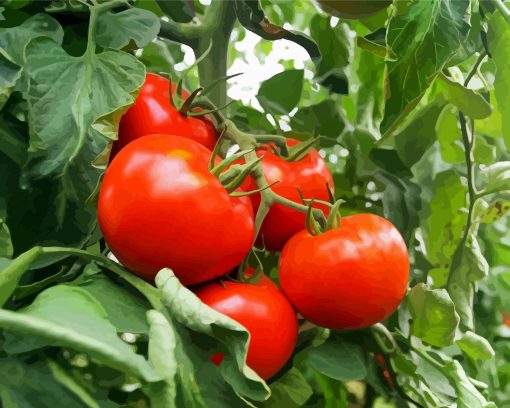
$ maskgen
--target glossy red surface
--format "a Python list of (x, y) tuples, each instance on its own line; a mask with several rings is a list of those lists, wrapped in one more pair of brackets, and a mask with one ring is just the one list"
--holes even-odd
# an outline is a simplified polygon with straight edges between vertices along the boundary
[[(296, 314), (291, 305), (279, 290), (265, 277), (259, 285), (254, 285), (227, 281), (222, 284), (215, 282), (207, 285), (198, 290), (196, 294), (207, 305), (237, 321), (249, 331), (251, 337), (248, 351), (247, 364), (263, 378), (268, 379), (279, 371), (285, 364), (292, 354), (297, 340), (298, 326)], [(220, 364), (223, 356), (219, 353), (211, 357), (211, 361), (216, 364)]]
[(211, 152), (201, 145), (189, 139), (164, 135), (150, 135), (132, 142), (115, 157), (106, 171), (99, 196), (98, 218), (101, 229), (112, 252), (127, 268), (149, 280), (153, 279), (157, 272), (164, 267), (172, 268), (178, 278), (186, 285), (207, 281), (225, 274), (238, 265), (251, 248), (254, 232), (253, 214), (250, 201), (245, 197), (238, 198), (230, 196), (218, 180), (207, 170)]
[(356, 329), (370, 326), (387, 318), (395, 311), (405, 295), (409, 276), (409, 262), (407, 248), (397, 229), (388, 221), (381, 217), (370, 214), (359, 214), (342, 218), (340, 227), (312, 237), (306, 230), (299, 233), (287, 242), (282, 252), (279, 262), (279, 279), (282, 290), (293, 305), (306, 319), (320, 326), (336, 329)]
[[(111, 157), (132, 141), (149, 134), (161, 133), (189, 138), (203, 145), (212, 151), (217, 139), (217, 134), (213, 124), (207, 117), (188, 117), (180, 114), (170, 103), (170, 83), (174, 93), (176, 85), (165, 78), (151, 73), (147, 73), (145, 82), (140, 91), (135, 102), (122, 117), (119, 126), (119, 139), (113, 145)], [(187, 92), (183, 91), (183, 98), (189, 96)]]
[[(302, 203), (298, 190), (299, 189), (307, 199), (315, 198), (319, 200), (328, 201), (327, 183), (334, 192), (334, 185), (332, 176), (325, 162), (320, 156), (316, 149), (312, 149), (303, 159), (293, 162), (289, 162), (273, 153), (269, 147), (263, 147), (257, 150), (257, 156), (264, 156), (262, 163), (264, 174), (269, 184), (280, 181), (271, 188), (276, 193), (295, 202)], [(259, 244), (264, 244), (267, 249), (273, 251), (280, 251), (286, 242), (296, 233), (305, 228), (306, 215), (302, 212), (278, 204), (274, 204), (265, 218), (259, 234)], [(245, 191), (254, 190), (258, 188), (250, 176), (242, 186)], [(250, 195), (255, 214), (260, 204), (260, 194)], [(326, 214), (329, 212), (327, 207), (316, 203), (314, 207), (322, 209)], [(288, 145), (293, 146), (300, 142), (288, 138)]]

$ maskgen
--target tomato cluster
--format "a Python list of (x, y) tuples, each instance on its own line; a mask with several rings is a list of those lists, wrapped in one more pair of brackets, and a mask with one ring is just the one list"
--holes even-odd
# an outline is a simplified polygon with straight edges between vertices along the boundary
[[(408, 255), (404, 241), (394, 226), (377, 215), (361, 214), (344, 217), (327, 230), (312, 234), (305, 228), (306, 218), (303, 212), (279, 203), (272, 206), (264, 220), (257, 241), (255, 236), (254, 215), (260, 206), (261, 198), (259, 193), (246, 197), (230, 192), (211, 169), (212, 148), (218, 137), (212, 122), (205, 117), (186, 117), (170, 103), (169, 95), (174, 86), (165, 78), (149, 74), (134, 105), (126, 113), (120, 122), (119, 140), (114, 144), (112, 159), (103, 179), (98, 202), (98, 221), (109, 248), (125, 267), (151, 282), (159, 270), (166, 267), (171, 268), (184, 285), (202, 284), (193, 290), (204, 303), (242, 324), (251, 334), (247, 362), (265, 380), (277, 373), (291, 356), (297, 340), (298, 326), (296, 311), (311, 322), (332, 329), (357, 329), (367, 327), (385, 319), (395, 311), (405, 294), (409, 271)], [(278, 182), (273, 188), (274, 193), (296, 203), (312, 198), (320, 202), (316, 207), (327, 215), (332, 207), (327, 202), (333, 191), (333, 180), (325, 162), (314, 148), (292, 161), (280, 156), (271, 146), (261, 146), (257, 151), (268, 183)], [(267, 250), (281, 252), (278, 269), (281, 290), (265, 275), (257, 284), (222, 278), (245, 260), (254, 244)], [(256, 182), (249, 175), (240, 186), (241, 191), (257, 190)], [(211, 356), (212, 363), (221, 364), (222, 354)], [(289, 138), (288, 147), (295, 147), (298, 142)]]

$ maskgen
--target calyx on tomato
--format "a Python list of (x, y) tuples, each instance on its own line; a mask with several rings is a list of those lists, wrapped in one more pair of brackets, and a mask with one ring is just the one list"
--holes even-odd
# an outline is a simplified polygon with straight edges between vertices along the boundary
[[(166, 78), (151, 73), (147, 73), (145, 82), (140, 91), (135, 102), (122, 117), (120, 123), (118, 140), (113, 144), (111, 158), (115, 156), (121, 149), (131, 142), (146, 135), (158, 133), (189, 138), (201, 144), (211, 150), (214, 149), (218, 136), (214, 125), (207, 116), (195, 117), (183, 114), (178, 110), (182, 110), (184, 105), (176, 109), (171, 100), (171, 95), (177, 93), (177, 86)], [(186, 91), (182, 89), (182, 97), (187, 100), (190, 96)]]
[[(272, 189), (276, 194), (298, 203), (302, 203), (302, 197), (309, 199), (315, 198), (312, 206), (323, 211), (325, 214), (329, 214), (329, 206), (328, 201), (334, 186), (333, 179), (325, 161), (321, 157), (316, 149), (311, 146), (307, 146), (300, 156), (293, 161), (286, 160), (274, 151), (271, 145), (264, 145), (257, 149), (257, 156), (262, 157), (261, 165), (268, 184), (273, 185)], [(271, 207), (262, 224), (259, 234), (257, 244), (262, 246), (271, 251), (280, 251), (285, 243), (289, 239), (296, 233), (305, 228), (307, 215), (297, 210), (275, 202)], [(252, 191), (257, 189), (257, 185), (253, 177), (248, 177), (242, 185), (243, 190)], [(291, 157), (296, 148), (301, 149), (303, 145), (295, 139), (287, 139)], [(260, 205), (260, 194), (250, 195), (255, 213)]]
[(160, 269), (170, 267), (183, 284), (189, 285), (207, 281), (226, 274), (243, 260), (250, 250), (254, 236), (254, 223), (252, 207), (248, 198), (231, 196), (222, 184), (209, 170), (211, 151), (193, 140), (177, 136), (169, 137), (165, 134), (156, 134), (137, 139), (120, 151), (110, 164), (103, 179), (98, 201), (98, 220), (105, 239), (114, 255), (130, 270), (148, 280), (152, 280)]

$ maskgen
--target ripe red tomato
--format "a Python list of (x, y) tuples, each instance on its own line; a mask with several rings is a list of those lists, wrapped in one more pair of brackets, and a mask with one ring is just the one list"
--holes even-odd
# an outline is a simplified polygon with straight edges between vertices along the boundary
[[(269, 184), (280, 181), (271, 188), (274, 192), (295, 202), (302, 203), (298, 190), (299, 189), (307, 199), (315, 198), (319, 200), (328, 201), (327, 182), (333, 192), (334, 186), (332, 176), (325, 162), (320, 156), (317, 150), (313, 149), (303, 158), (297, 161), (289, 162), (275, 154), (268, 145), (257, 149), (257, 156), (264, 156), (262, 162), (263, 172)], [(265, 218), (259, 234), (259, 244), (264, 244), (266, 249), (273, 251), (280, 251), (284, 245), (293, 235), (302, 230), (305, 226), (306, 214), (278, 204), (274, 204)], [(243, 184), (243, 189), (247, 191), (254, 190), (258, 188), (253, 178), (249, 177)], [(260, 194), (255, 194), (250, 196), (255, 214), (260, 204)], [(321, 209), (327, 214), (329, 209), (320, 203), (313, 206)], [(288, 145), (293, 146), (300, 142), (293, 139), (288, 139)]]
[[(247, 364), (264, 379), (268, 379), (279, 371), (285, 364), (292, 354), (297, 340), (298, 326), (296, 313), (288, 301), (266, 276), (259, 285), (226, 281), (221, 284), (217, 282), (211, 283), (199, 289), (196, 293), (199, 298), (210, 307), (228, 316), (245, 327), (250, 334), (250, 341), (247, 358)], [(209, 359), (215, 364), (221, 364), (223, 355), (219, 353)]]
[[(174, 93), (176, 85), (165, 78), (151, 73), (147, 73), (145, 82), (141, 89), (135, 102), (122, 117), (119, 126), (119, 138), (113, 145), (111, 157), (115, 156), (122, 148), (132, 141), (149, 134), (162, 133), (189, 138), (196, 141), (211, 150), (213, 149), (217, 140), (217, 133), (212, 122), (207, 117), (188, 117), (180, 114), (170, 102), (170, 85)], [(183, 91), (184, 98), (190, 95)]]
[(384, 218), (370, 214), (358, 214), (342, 218), (339, 227), (315, 236), (310, 235), (307, 230), (302, 231), (289, 240), (283, 249), (279, 262), (279, 279), (282, 290), (290, 301), (301, 314), (311, 322), (324, 327), (335, 329), (357, 329), (370, 326), (387, 318), (394, 312), (405, 295), (409, 274), (409, 262), (407, 249), (403, 239), (396, 228)]
[(247, 197), (231, 197), (221, 183), (207, 170), (211, 152), (201, 145), (189, 139), (158, 134), (138, 139), (127, 146), (116, 156), (107, 169), (99, 195), (98, 212), (99, 225), (111, 250), (120, 262), (135, 273), (149, 280), (153, 278), (159, 270), (165, 267), (172, 268), (178, 278), (187, 285), (208, 281), (227, 273), (240, 262), (250, 250), (254, 234), (253, 210)]

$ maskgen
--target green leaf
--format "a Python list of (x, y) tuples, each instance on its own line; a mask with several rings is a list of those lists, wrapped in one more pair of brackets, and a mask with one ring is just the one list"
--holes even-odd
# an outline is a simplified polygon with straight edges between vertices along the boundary
[(441, 73), (438, 77), (437, 81), (441, 90), (450, 103), (454, 105), (462, 112), (473, 119), (483, 119), (490, 116), (492, 112), (492, 106), (486, 101), (484, 97), (470, 89), (466, 88), (461, 84), (450, 79)]
[[(118, 125), (118, 117), (134, 100), (134, 94), (144, 81), (145, 74), (143, 66), (131, 55), (117, 51), (107, 51), (87, 57), (73, 58), (53, 41), (45, 38), (38, 38), (30, 42), (26, 49), (26, 62), (25, 69), (30, 78), (30, 87), (28, 92), (29, 118), (31, 134), (30, 140), (29, 159), (25, 173), (25, 181), (31, 181), (45, 177), (52, 176), (58, 179), (60, 188), (53, 197), (58, 226), (62, 226), (67, 218), (74, 218), (82, 230), (91, 231), (95, 224), (95, 215), (93, 209), (84, 207), (85, 201), (95, 188), (101, 172), (90, 164), (103, 151), (107, 143), (107, 137), (114, 138)], [(80, 211), (73, 216), (74, 211)]]
[(151, 310), (147, 313), (147, 317), (150, 327), (150, 337), (148, 354), (149, 356), (149, 361), (154, 368), (155, 372), (163, 378), (164, 382), (155, 384), (149, 388), (149, 398), (153, 407), (171, 407), (176, 406), (178, 362), (176, 352), (176, 347), (177, 335), (173, 327), (161, 313), (155, 310)]
[(510, 161), (501, 161), (481, 168), (481, 174), (484, 179), (484, 185), (483, 192), (488, 194), (491, 193), (510, 190)]
[(489, 360), (495, 356), (495, 352), (488, 340), (471, 331), (467, 331), (460, 339), (456, 340), (456, 343), (461, 350), (468, 355), (471, 359), (475, 360)]
[(455, 107), (451, 105), (446, 105), (442, 111), (438, 119), (436, 126), (437, 139), (439, 140), (441, 151), (441, 156), (445, 162), (454, 164), (459, 163), (463, 163), (465, 160), (464, 147), (461, 138), (461, 133), (458, 120), (458, 113)]
[(458, 408), (497, 408), (495, 403), (487, 401), (485, 397), (476, 389), (467, 376), (464, 370), (458, 361), (454, 360), (445, 365), (445, 370), (455, 385), (458, 393), (458, 397), (457, 404)]
[(461, 319), (461, 323), (469, 329), (473, 329), (474, 325), (473, 310), (474, 282), (484, 278), (488, 275), (489, 266), (482, 252), (476, 237), (472, 235), (465, 241), (460, 243), (454, 255), (448, 279), (447, 289), (455, 305), (457, 311)]
[(341, 381), (360, 380), (364, 378), (367, 374), (367, 365), (365, 353), (361, 345), (343, 337), (340, 334), (334, 333), (322, 344), (317, 347), (310, 349), (308, 356), (308, 362), (312, 368), (328, 377)]
[[(161, 291), (161, 299), (168, 315), (179, 324), (196, 333), (194, 341), (195, 350), (201, 346), (206, 348), (201, 352), (206, 355), (202, 363), (204, 368), (213, 365), (207, 359), (219, 351), (223, 352), (225, 356), (220, 366), (221, 372), (226, 382), (235, 390), (238, 395), (259, 401), (265, 400), (269, 394), (269, 389), (263, 380), (252, 370), (246, 364), (246, 357), (249, 334), (243, 326), (233, 320), (202, 303), (190, 290), (184, 287), (169, 269), (163, 269), (156, 277), (156, 285)], [(190, 358), (199, 357), (198, 350)], [(220, 349), (212, 347), (215, 343)], [(196, 369), (197, 375), (200, 374), (200, 370)], [(187, 344), (183, 339), (183, 345)], [(216, 338), (216, 342), (211, 340)]]
[(34, 247), (10, 262), (0, 273), (0, 306), (3, 306), (8, 299), (13, 293), (18, 285), (19, 281), (24, 273), (28, 270), (34, 260), (41, 254), (41, 247)]
[(435, 126), (439, 116), (445, 105), (445, 101), (439, 97), (432, 102), (419, 110), (409, 123), (400, 131), (394, 137), (395, 147), (403, 163), (409, 168), (421, 159), (423, 155), (434, 142), (436, 139)]
[(407, 297), (409, 310), (412, 318), (411, 332), (415, 336), (427, 343), (437, 347), (444, 347), (452, 344), (454, 340), (455, 334), (459, 321), (459, 317), (456, 312), (454, 304), (445, 289), (429, 289), (424, 283), (418, 283), (410, 292)]
[(131, 8), (115, 13), (110, 11), (100, 14), (97, 20), (95, 31), (95, 39), (98, 44), (106, 48), (120, 49), (127, 46), (133, 40), (138, 48), (142, 48), (149, 44), (157, 35), (160, 29), (160, 20), (155, 14), (147, 10), (136, 8)]
[(77, 384), (54, 363), (49, 360), (40, 360), (33, 362), (26, 362), (19, 358), (9, 357), (0, 359), (0, 399), (6, 408), (15, 407), (33, 408), (68, 407), (80, 407), (99, 408), (99, 406), (86, 391)]
[(498, 109), (500, 112), (502, 134), (504, 138), (507, 149), (510, 145), (510, 107), (507, 102), (510, 91), (510, 67), (508, 63), (510, 59), (510, 30), (508, 30), (508, 24), (500, 13), (494, 13), (491, 17), (489, 22), (488, 39), (492, 60), (495, 64), (497, 69), (494, 81), (494, 93), (497, 101)]
[(430, 215), (424, 222), (424, 239), (427, 249), (428, 258), (431, 263), (438, 270), (438, 279), (434, 279), (434, 285), (439, 286), (446, 284), (447, 271), (449, 270), (453, 255), (460, 240), (466, 222), (467, 214), (463, 209), (466, 208), (466, 198), (467, 190), (454, 170), (448, 170), (437, 174), (434, 183), (433, 194), (429, 204)]
[(21, 25), (14, 27), (0, 30), (0, 109), (4, 106), (15, 86), (17, 81), (21, 77), (22, 67), (24, 63), (24, 49), (28, 42), (33, 38), (41, 36), (48, 36), (61, 44), (63, 37), (63, 30), (55, 19), (45, 14), (40, 13), (35, 15), (24, 21)]
[(304, 71), (292, 69), (284, 71), (275, 75), (262, 83), (257, 94), (257, 98), (262, 106), (266, 111), (273, 112), (277, 114), (288, 114), (298, 103), (300, 99), (303, 85)]
[(477, 216), (481, 223), (491, 223), (495, 222), (505, 216), (510, 210), (510, 201), (504, 200), (497, 200), (489, 204), (485, 203), (485, 207), (481, 208), (479, 213)]
[(48, 37), (60, 44), (62, 41), (64, 33), (62, 28), (58, 22), (53, 18), (46, 14), (38, 13), (24, 21), (21, 25), (7, 29), (0, 30), (0, 53), (9, 56), (14, 63), (22, 67), (25, 61), (24, 54), (26, 45), (33, 39), (37, 37)]
[(330, 25), (330, 18), (319, 15), (315, 15), (311, 21), (310, 26), (310, 33), (317, 43), (321, 52), (322, 58), (317, 64), (316, 73), (317, 80), (330, 91), (335, 93), (344, 94), (348, 93), (349, 84), (345, 70), (349, 65), (352, 60), (354, 51), (354, 40), (348, 25), (344, 23), (340, 23), (334, 29)]
[(148, 302), (132, 293), (122, 286), (114, 283), (105, 276), (98, 273), (78, 286), (92, 295), (95, 299), (99, 301), (107, 313), (109, 321), (115, 326), (118, 332), (139, 333), (148, 333), (149, 329), (146, 318), (146, 313), (149, 307)]
[(298, 408), (303, 406), (313, 393), (312, 389), (301, 372), (297, 368), (293, 367), (276, 381), (271, 384), (271, 398), (261, 406), (265, 408), (279, 408), (283, 407), (288, 408)]
[(143, 357), (135, 353), (128, 344), (124, 343), (117, 335), (117, 329), (109, 322), (107, 313), (98, 301), (91, 295), (83, 289), (66, 285), (59, 285), (42, 291), (31, 305), (16, 312), (5, 310), (0, 310), (0, 327), (5, 331), (3, 349), (10, 354), (22, 353), (49, 345), (65, 347), (88, 354), (94, 359), (109, 367), (117, 369), (149, 382), (159, 381), (160, 377), (156, 374)]
[(177, 22), (183, 23), (187, 23), (191, 21), (195, 14), (195, 8), (194, 4), (192, 0), (176, 0), (172, 1), (164, 0), (155, 0), (163, 12), (167, 15), (173, 20)]
[(337, 104), (332, 99), (327, 99), (315, 105), (300, 107), (297, 111), (291, 118), (290, 124), (293, 130), (300, 132), (318, 136), (325, 136), (329, 138), (333, 141), (337, 139), (345, 128), (345, 121), (342, 117), (341, 112)]
[(10, 231), (6, 223), (0, 218), (0, 257), (9, 258), (13, 257), (13, 248), (11, 238)]
[(156, 39), (144, 47), (141, 51), (141, 54), (138, 59), (146, 66), (148, 72), (158, 73), (163, 72), (169, 73), (173, 79), (176, 75), (173, 66), (182, 61), (184, 57), (184, 53), (182, 52), (180, 44), (160, 39)]
[(384, 137), (388, 137), (409, 112), (415, 107), (436, 76), (448, 63), (466, 39), (470, 28), (469, 22), (470, 2), (466, 1), (446, 0), (434, 0), (428, 1), (415, 0), (411, 1), (397, 1), (394, 5), (395, 9), (388, 23), (386, 39), (388, 49), (385, 94), (386, 101), (384, 118), (381, 124), (381, 131)]
[(21, 67), (12, 62), (9, 58), (2, 54), (5, 52), (0, 48), (0, 108), (1, 110), (9, 98), (14, 87), (21, 74)]

